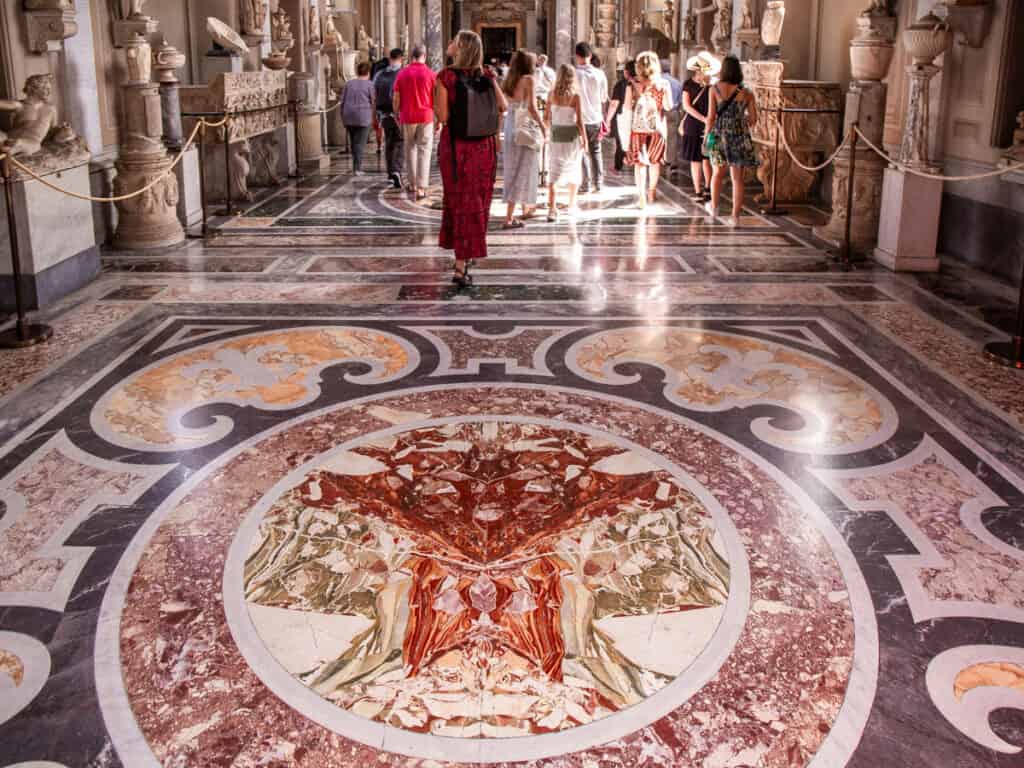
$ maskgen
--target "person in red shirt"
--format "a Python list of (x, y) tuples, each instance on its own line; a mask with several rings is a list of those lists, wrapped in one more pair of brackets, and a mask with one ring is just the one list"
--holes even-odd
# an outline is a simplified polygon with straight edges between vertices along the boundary
[(436, 75), (425, 63), (426, 53), (424, 46), (416, 44), (411, 51), (412, 63), (400, 71), (395, 82), (392, 106), (398, 111), (404, 139), (404, 164), (407, 175), (407, 188), (417, 201), (426, 197), (430, 181), (430, 167), (434, 133), (434, 102), (433, 93)]

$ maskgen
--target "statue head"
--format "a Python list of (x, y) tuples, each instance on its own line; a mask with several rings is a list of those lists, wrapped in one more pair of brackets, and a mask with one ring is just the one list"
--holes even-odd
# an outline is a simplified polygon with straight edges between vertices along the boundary
[(49, 101), (52, 95), (53, 87), (53, 76), (50, 74), (37, 74), (29, 76), (26, 80), (24, 88), (26, 96), (30, 98), (45, 102)]

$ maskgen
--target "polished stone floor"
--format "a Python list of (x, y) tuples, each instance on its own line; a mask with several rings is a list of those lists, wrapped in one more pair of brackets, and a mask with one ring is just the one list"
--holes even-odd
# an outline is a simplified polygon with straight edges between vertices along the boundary
[(1014, 289), (952, 264), (936, 277), (897, 275), (867, 265), (843, 271), (810, 233), (826, 213), (805, 205), (771, 220), (750, 209), (734, 229), (708, 217), (676, 187), (663, 182), (661, 203), (640, 212), (616, 176), (576, 220), (504, 232), (496, 208), (490, 258), (477, 266), (475, 288), (457, 292), (449, 282), (450, 260), (435, 247), (439, 197), (415, 204), (387, 188), (379, 174), (353, 179), (339, 157), (332, 170), (259, 196), (238, 215), (212, 218), (209, 237), (159, 255), (108, 252), (101, 279), (45, 314), (57, 332), (46, 346), (0, 355), (0, 766), (23, 768), (333, 766), (424, 768), (485, 764), (580, 768), (922, 767), (1024, 766), (1024, 377), (988, 361), (980, 351), (1011, 311)]

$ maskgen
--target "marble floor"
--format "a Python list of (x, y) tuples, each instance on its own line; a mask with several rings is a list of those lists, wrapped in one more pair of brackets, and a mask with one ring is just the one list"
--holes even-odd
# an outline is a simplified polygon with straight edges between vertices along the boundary
[(106, 252), (99, 280), (42, 315), (57, 329), (49, 345), (0, 354), (0, 761), (2, 768), (339, 766), (429, 768), (486, 764), (551, 768), (1024, 767), (1024, 376), (985, 360), (981, 344), (1002, 337), (1014, 290), (954, 264), (932, 277), (895, 275), (865, 263), (844, 271), (810, 232), (827, 213), (806, 205), (771, 220), (750, 209), (734, 229), (708, 217), (675, 186), (663, 182), (661, 202), (641, 213), (616, 175), (572, 222), (530, 221), (522, 232), (495, 231), (472, 290), (456, 291), (449, 281), (450, 260), (435, 247), (440, 197), (413, 204), (373, 175), (353, 179), (338, 157), (332, 169), (258, 196), (239, 215), (213, 218), (209, 237), (160, 254)]

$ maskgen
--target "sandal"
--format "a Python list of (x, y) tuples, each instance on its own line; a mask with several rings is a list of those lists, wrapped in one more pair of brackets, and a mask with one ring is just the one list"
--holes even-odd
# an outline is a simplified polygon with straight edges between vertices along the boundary
[(452, 279), (452, 283), (462, 289), (472, 286), (473, 282), (472, 276), (469, 273), (469, 268), (467, 263), (461, 271), (456, 267)]
[(511, 222), (506, 222), (502, 224), (502, 229), (507, 230), (523, 228), (525, 225), (522, 221), (514, 218)]

